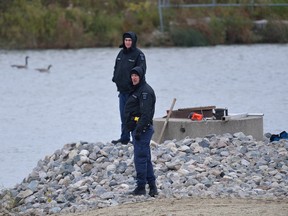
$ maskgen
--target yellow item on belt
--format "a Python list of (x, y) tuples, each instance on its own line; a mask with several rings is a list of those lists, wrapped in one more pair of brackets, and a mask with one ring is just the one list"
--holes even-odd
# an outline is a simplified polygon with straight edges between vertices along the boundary
[(134, 117), (134, 121), (138, 122), (139, 118), (140, 117)]

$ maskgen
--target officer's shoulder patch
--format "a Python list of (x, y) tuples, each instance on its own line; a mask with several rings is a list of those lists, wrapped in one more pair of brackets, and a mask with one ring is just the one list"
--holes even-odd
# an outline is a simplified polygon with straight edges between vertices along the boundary
[(145, 60), (145, 57), (143, 53), (140, 53), (141, 60)]
[(147, 92), (143, 92), (142, 95), (142, 99), (144, 100), (148, 99), (147, 98), (148, 93)]

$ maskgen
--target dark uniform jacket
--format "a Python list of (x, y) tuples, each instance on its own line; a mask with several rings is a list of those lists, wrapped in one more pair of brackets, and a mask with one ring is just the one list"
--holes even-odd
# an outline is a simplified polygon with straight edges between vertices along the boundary
[[(127, 131), (131, 131), (135, 129), (139, 132), (143, 132), (147, 127), (153, 123), (153, 118), (155, 110), (156, 97), (154, 91), (150, 85), (146, 82), (145, 77), (145, 73), (141, 67), (135, 67), (130, 74), (135, 73), (134, 70), (139, 75), (140, 81), (138, 85), (134, 86), (131, 84), (133, 87), (133, 91), (130, 95), (127, 101), (125, 108), (126, 127)], [(139, 117), (139, 121), (135, 121), (135, 117)]]
[[(114, 71), (112, 81), (116, 83), (117, 89), (120, 93), (127, 93), (131, 92), (132, 88), (130, 84), (131, 79), (130, 77), (130, 73), (133, 68), (137, 66), (143, 67), (142, 68), (145, 74), (146, 68), (146, 63), (145, 56), (141, 50), (136, 47), (137, 41), (137, 37), (135, 33), (133, 32), (127, 32), (123, 34), (123, 43), (124, 44), (120, 45), (121, 50), (118, 54), (116, 58), (114, 69)], [(127, 49), (125, 46), (124, 39), (128, 37), (132, 39), (132, 44), (131, 48)]]

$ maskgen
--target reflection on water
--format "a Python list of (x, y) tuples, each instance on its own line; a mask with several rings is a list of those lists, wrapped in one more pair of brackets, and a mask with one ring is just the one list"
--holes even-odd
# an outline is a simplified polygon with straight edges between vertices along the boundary
[[(60, 148), (65, 144), (82, 140), (92, 142), (100, 141), (105, 143), (118, 138), (120, 130), (117, 93), (115, 85), (111, 81), (115, 58), (119, 49), (99, 49), (24, 51), (0, 51), (1, 78), (0, 93), (1, 97), (0, 116), (0, 143), (1, 147), (0, 158), (0, 185), (7, 187), (13, 186), (27, 176), (37, 164), (38, 160)], [(288, 45), (254, 45), (252, 46), (224, 46), (193, 48), (159, 48), (143, 49), (147, 59), (147, 80), (154, 89), (157, 96), (155, 117), (164, 116), (166, 111), (170, 107), (173, 97), (178, 98), (174, 109), (189, 107), (214, 105), (218, 107), (227, 107), (230, 113), (264, 113), (264, 132), (278, 133), (287, 129), (286, 116), (288, 106), (287, 89)], [(11, 68), (12, 64), (24, 64), (26, 55), (30, 56), (27, 70)], [(44, 68), (52, 64), (51, 73), (39, 73), (34, 68)]]

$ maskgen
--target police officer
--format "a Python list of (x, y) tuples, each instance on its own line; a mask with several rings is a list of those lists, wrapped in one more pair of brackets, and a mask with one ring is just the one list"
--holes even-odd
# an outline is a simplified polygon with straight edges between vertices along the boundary
[(145, 187), (148, 182), (150, 188), (149, 195), (153, 197), (158, 194), (157, 189), (155, 182), (155, 177), (153, 167), (151, 160), (151, 156), (150, 143), (154, 130), (152, 125), (155, 108), (156, 97), (154, 91), (151, 86), (146, 83), (145, 79), (145, 75), (142, 67), (137, 66), (131, 70), (131, 80), (133, 85), (133, 91), (130, 95), (127, 101), (125, 109), (126, 127), (127, 131), (132, 132), (133, 143), (134, 149), (134, 161), (136, 172), (137, 185), (136, 189), (131, 193), (134, 195), (145, 195), (146, 193)]
[(130, 93), (131, 93), (132, 87), (130, 84), (131, 83), (130, 72), (135, 66), (140, 66), (143, 70), (145, 74), (146, 68), (146, 63), (145, 56), (141, 50), (136, 46), (137, 42), (137, 36), (133, 31), (124, 33), (122, 38), (123, 42), (120, 46), (121, 49), (116, 58), (113, 76), (112, 81), (116, 84), (119, 95), (118, 94), (119, 100), (119, 106), (121, 122), (121, 133), (120, 138), (116, 140), (112, 140), (112, 143), (115, 144), (119, 143), (126, 144), (130, 141), (130, 133), (124, 130), (125, 128), (125, 119), (124, 110), (126, 102)]

